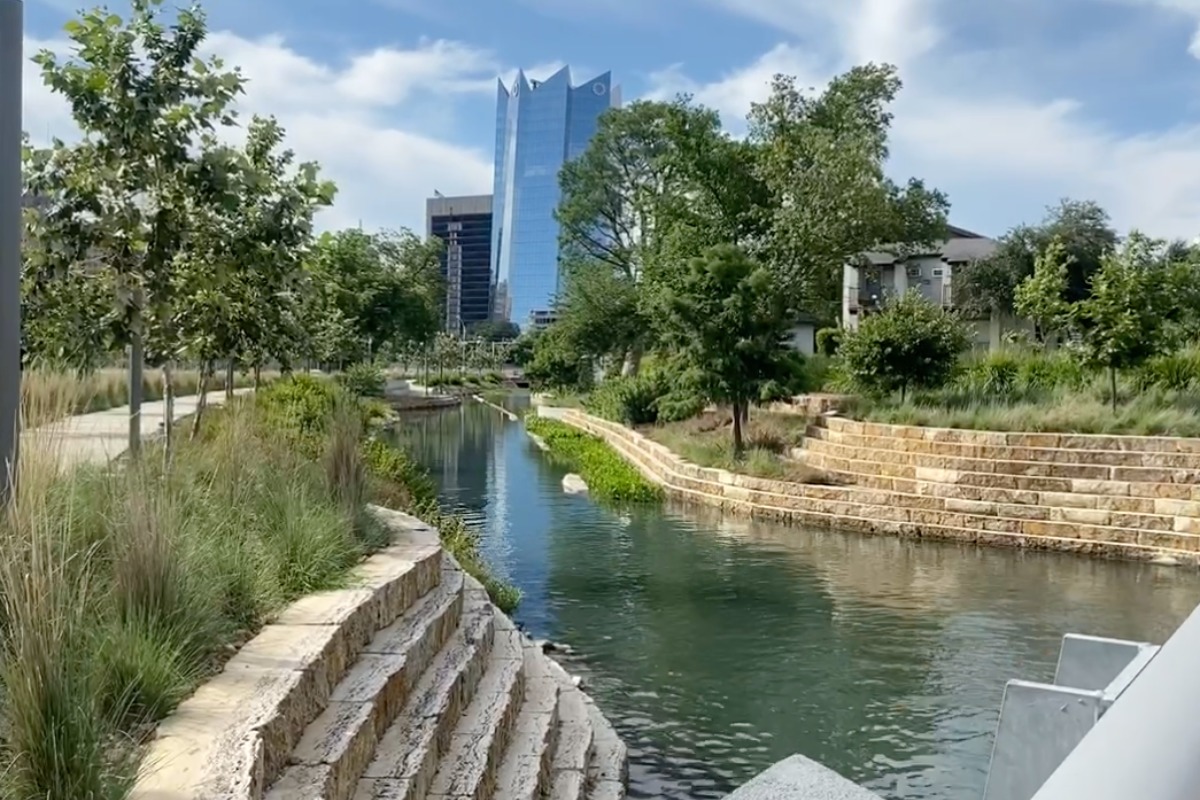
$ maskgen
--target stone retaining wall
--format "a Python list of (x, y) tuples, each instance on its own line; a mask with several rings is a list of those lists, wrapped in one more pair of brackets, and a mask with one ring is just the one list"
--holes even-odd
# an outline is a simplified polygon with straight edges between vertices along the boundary
[(1200, 441), (1141, 437), (1080, 437), (1051, 434), (1008, 434), (874, 425), (829, 417), (811, 429), (809, 440), (794, 455), (844, 481), (847, 485), (815, 485), (764, 479), (693, 465), (635, 431), (573, 409), (553, 409), (554, 417), (599, 436), (675, 496), (740, 512), (866, 532), (945, 539), (980, 544), (1062, 550), (1112, 557), (1200, 565), (1200, 454)]

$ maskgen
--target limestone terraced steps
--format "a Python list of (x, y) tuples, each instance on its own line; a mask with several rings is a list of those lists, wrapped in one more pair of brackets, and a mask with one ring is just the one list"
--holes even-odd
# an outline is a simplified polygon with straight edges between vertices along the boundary
[[(899, 480), (892, 475), (911, 466), (882, 467), (876, 474), (877, 481), (862, 481), (862, 473), (844, 473), (852, 485), (815, 485), (758, 478), (693, 465), (635, 431), (572, 409), (538, 410), (603, 438), (617, 451), (677, 497), (734, 510), (845, 529), (919, 537), (931, 537), (989, 545), (1037, 547), (1137, 559), (1167, 559), (1195, 565), (1200, 559), (1200, 536), (1191, 528), (1195, 518), (1181, 514), (1140, 513), (1118, 509), (1134, 507), (1129, 496), (1087, 495), (1065, 491), (1042, 498), (1048, 504), (1040, 505), (1022, 482), (1069, 479), (992, 472), (962, 473), (931, 472), (923, 482), (911, 477)], [(975, 486), (949, 482), (951, 478), (971, 481), (970, 475), (982, 476)], [(809, 462), (816, 466), (830, 466), (819, 453)], [(1191, 491), (1186, 484), (1167, 484)]]
[(225, 670), (201, 689), (160, 726), (131, 797), (144, 800), (516, 800), (607, 800), (624, 797), (626, 750), (597, 709), (561, 669), (528, 640), (490, 603), (485, 590), (442, 551), (435, 531), (409, 516), (377, 511), (397, 531), (396, 544), (363, 563), (351, 588), (313, 595), (297, 602), (231, 659)]

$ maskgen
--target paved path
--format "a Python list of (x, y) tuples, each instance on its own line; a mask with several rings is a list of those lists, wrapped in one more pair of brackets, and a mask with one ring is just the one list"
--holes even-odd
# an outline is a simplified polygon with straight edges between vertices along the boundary
[[(125, 405), (102, 411), (68, 417), (22, 433), (21, 446), (23, 450), (41, 447), (53, 449), (65, 466), (87, 463), (102, 464), (122, 454), (128, 447), (129, 407)], [(165, 401), (143, 402), (141, 410), (141, 432), (144, 441), (160, 434), (165, 415)], [(173, 410), (175, 422), (196, 412), (199, 400), (199, 395), (176, 397)], [(208, 406), (222, 405), (226, 398), (224, 390), (207, 393)], [(236, 390), (234, 394), (245, 394), (254, 391), (248, 388)]]

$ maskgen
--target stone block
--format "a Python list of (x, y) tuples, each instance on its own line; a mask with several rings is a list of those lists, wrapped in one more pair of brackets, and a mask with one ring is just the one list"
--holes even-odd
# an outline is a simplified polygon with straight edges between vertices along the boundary
[(1079, 494), (1068, 492), (1061, 493), (1057, 492), (1043, 492), (1040, 498), (1042, 504), (1053, 507), (1066, 507), (1082, 509), (1094, 509), (1098, 505), (1095, 495)]
[(1186, 517), (1200, 517), (1200, 502), (1188, 500), (1169, 499), (1160, 497), (1154, 501), (1154, 512), (1163, 515)]
[(1110, 512), (1101, 510), (1081, 508), (1061, 507), (1051, 509), (1050, 521), (1102, 526), (1110, 524)]
[(1076, 479), (1071, 481), (1072, 487), (1071, 491), (1077, 494), (1116, 496), (1128, 496), (1130, 492), (1130, 484), (1126, 482), (1107, 480), (1098, 480)]

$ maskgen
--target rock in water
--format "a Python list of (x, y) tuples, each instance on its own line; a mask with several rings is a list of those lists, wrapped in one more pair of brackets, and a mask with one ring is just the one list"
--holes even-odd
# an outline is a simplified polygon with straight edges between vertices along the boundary
[(565, 492), (569, 494), (582, 494), (588, 492), (588, 487), (585, 481), (578, 474), (572, 473), (565, 475), (562, 481), (562, 485)]

